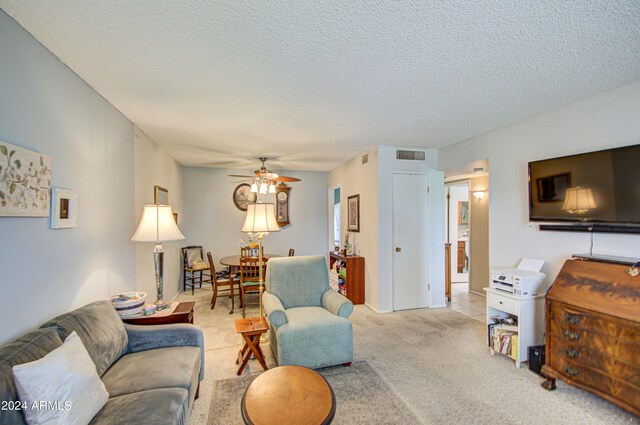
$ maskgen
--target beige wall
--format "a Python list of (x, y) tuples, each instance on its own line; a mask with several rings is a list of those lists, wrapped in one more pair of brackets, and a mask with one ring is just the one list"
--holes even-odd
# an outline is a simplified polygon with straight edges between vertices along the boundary
[(360, 194), (360, 233), (352, 233), (351, 242), (355, 247), (354, 253), (361, 256), (365, 257), (365, 303), (375, 310), (378, 310), (378, 175), (377, 150), (370, 150), (369, 155), (369, 162), (362, 166), (361, 159), (362, 155), (358, 156), (334, 169), (329, 174), (328, 187), (341, 185), (341, 247), (344, 243), (344, 237), (347, 221), (347, 200), (349, 196)]
[(475, 190), (487, 190), (483, 198), (479, 199), (472, 195), (470, 197), (470, 226), (471, 232), (470, 245), (470, 253), (469, 291), (484, 295), (483, 288), (488, 286), (490, 274), (489, 267), (489, 200), (490, 192), (488, 176), (479, 176), (469, 180), (471, 193)]
[[(638, 82), (492, 131), (440, 149), (438, 153), (438, 165), (440, 169), (453, 169), (476, 160), (488, 159), (490, 184), (489, 253), (491, 267), (515, 267), (522, 257), (538, 258), (546, 261), (542, 271), (546, 273), (548, 282), (552, 282), (563, 263), (573, 254), (588, 252), (590, 243), (590, 235), (586, 233), (540, 231), (537, 225), (528, 222), (528, 194), (527, 165), (529, 161), (636, 144), (640, 143), (640, 82)], [(640, 235), (594, 234), (594, 253), (598, 254), (636, 257), (640, 256)]]
[[(239, 239), (248, 240), (247, 234), (240, 231), (247, 215), (233, 204), (233, 194), (241, 179), (228, 174), (251, 175), (253, 170), (194, 167), (183, 167), (184, 203), (185, 213), (181, 228), (187, 240), (182, 242), (186, 245), (202, 245), (205, 252), (210, 251), (215, 262), (226, 256), (239, 254)], [(300, 178), (301, 182), (289, 183), (289, 204), (290, 224), (284, 227), (278, 232), (272, 232), (264, 238), (263, 245), (266, 253), (287, 255), (289, 249), (294, 248), (296, 256), (309, 255), (324, 255), (328, 258), (326, 201), (327, 197), (327, 172), (316, 172), (273, 170), (279, 174)], [(275, 203), (275, 194), (261, 196), (263, 202)], [(216, 267), (222, 267), (218, 262)]]
[(129, 240), (134, 231), (133, 148), (133, 124), (5, 13), (0, 12), (0, 140), (50, 156), (52, 160), (51, 186), (72, 189), (78, 195), (78, 227), (70, 229), (50, 230), (48, 217), (0, 217), (0, 345), (60, 314), (120, 292), (134, 289), (135, 262), (133, 243)]
[[(146, 134), (136, 127), (134, 131), (135, 199), (136, 225), (138, 224), (145, 204), (152, 204), (154, 200), (154, 184), (168, 189), (169, 202), (174, 212), (178, 212), (178, 225), (182, 230), (184, 217), (182, 206), (182, 168), (166, 151), (154, 143)], [(136, 288), (148, 293), (148, 301), (153, 302), (156, 298), (155, 276), (153, 255), (154, 243), (135, 243), (136, 255)], [(179, 280), (181, 273), (181, 257), (180, 248), (186, 241), (163, 242), (164, 254), (164, 298), (170, 300), (176, 296), (180, 288)]]

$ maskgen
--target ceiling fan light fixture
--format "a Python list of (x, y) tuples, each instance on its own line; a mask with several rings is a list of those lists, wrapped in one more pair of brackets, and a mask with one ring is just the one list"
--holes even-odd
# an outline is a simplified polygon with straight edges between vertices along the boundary
[(276, 193), (276, 187), (274, 183), (273, 182), (268, 185), (268, 194), (269, 192), (271, 194)]
[(253, 182), (251, 185), (250, 192), (253, 193), (258, 193), (258, 186), (256, 182)]
[(267, 184), (265, 182), (261, 182), (260, 184), (258, 193), (262, 194), (266, 194), (267, 192)]

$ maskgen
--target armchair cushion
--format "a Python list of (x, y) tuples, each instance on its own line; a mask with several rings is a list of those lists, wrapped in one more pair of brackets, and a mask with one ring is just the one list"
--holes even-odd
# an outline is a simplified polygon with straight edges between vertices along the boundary
[(190, 324), (181, 324), (151, 325), (147, 326), (126, 324), (125, 327), (129, 341), (127, 353), (132, 353), (161, 348), (169, 347), (188, 346), (199, 347), (201, 359), (199, 380), (202, 380), (204, 376), (204, 341), (202, 330), (198, 327)]
[(272, 326), (276, 329), (283, 325), (287, 323), (287, 317), (283, 306), (279, 298), (274, 295), (267, 292), (264, 292), (262, 296), (263, 306), (266, 314)]
[(277, 355), (278, 365), (299, 365), (314, 369), (339, 364), (351, 362), (353, 350), (352, 335), (352, 325), (349, 320), (331, 313), (323, 307), (298, 307), (285, 310), (289, 322), (276, 330)]
[(266, 290), (279, 298), (285, 309), (304, 306), (322, 306), (322, 296), (329, 287), (328, 269), (325, 257), (321, 256), (302, 256), (300, 257), (292, 257), (270, 258), (267, 264), (266, 281)]
[(354, 308), (352, 302), (345, 297), (341, 294), (329, 288), (322, 296), (322, 306), (329, 311), (334, 314), (344, 318), (348, 319), (352, 312)]

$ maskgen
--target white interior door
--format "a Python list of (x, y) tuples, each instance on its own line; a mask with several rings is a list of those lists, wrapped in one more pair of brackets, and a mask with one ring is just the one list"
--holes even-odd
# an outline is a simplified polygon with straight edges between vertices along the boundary
[(400, 310), (429, 307), (429, 224), (430, 220), (429, 201), (429, 175), (393, 174), (393, 236), (394, 248), (393, 275), (393, 310)]

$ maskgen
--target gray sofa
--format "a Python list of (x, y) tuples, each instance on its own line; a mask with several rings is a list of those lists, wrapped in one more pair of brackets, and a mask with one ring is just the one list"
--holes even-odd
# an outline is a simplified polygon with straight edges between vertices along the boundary
[[(57, 317), (36, 329), (0, 348), (0, 401), (16, 401), (17, 396), (11, 367), (15, 365), (37, 360), (61, 345), (65, 338), (74, 331), (78, 334), (92, 359), (110, 397), (107, 403), (93, 419), (92, 424), (186, 424), (203, 375), (204, 357), (203, 336), (200, 327), (188, 324), (141, 326), (125, 325), (108, 301), (98, 301)], [(0, 412), (0, 423), (4, 425), (25, 424), (23, 414), (18, 410), (2, 410)]]

